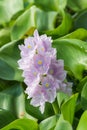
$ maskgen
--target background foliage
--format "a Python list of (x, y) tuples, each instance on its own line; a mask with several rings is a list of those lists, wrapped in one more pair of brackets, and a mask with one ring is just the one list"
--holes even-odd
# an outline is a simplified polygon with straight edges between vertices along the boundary
[[(0, 0), (0, 130), (9, 130), (13, 129), (18, 130), (74, 130), (86, 130), (87, 126), (87, 67), (87, 0), (29, 0)], [(52, 36), (53, 40), (53, 45), (57, 50), (57, 55), (58, 59), (64, 59), (65, 68), (68, 72), (67, 76), (67, 80), (73, 83), (73, 93), (71, 97), (69, 97), (62, 93), (58, 93), (55, 103), (53, 104), (57, 106), (56, 114), (53, 108), (52, 104), (47, 103), (43, 116), (38, 109), (30, 105), (30, 100), (27, 99), (27, 95), (25, 95), (24, 90), (27, 88), (23, 82), (23, 77), (21, 76), (22, 72), (18, 68), (17, 62), (20, 58), (20, 53), (18, 47), (19, 44), (23, 44), (23, 41), (25, 37), (31, 36), (36, 28), (37, 28), (40, 34), (47, 34), (48, 36)]]

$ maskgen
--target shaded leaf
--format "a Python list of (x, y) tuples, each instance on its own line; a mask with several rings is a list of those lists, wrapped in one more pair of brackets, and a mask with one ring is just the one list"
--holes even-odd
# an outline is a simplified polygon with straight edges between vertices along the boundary
[(16, 119), (17, 118), (13, 115), (14, 114), (6, 110), (2, 109), (0, 109), (0, 128), (1, 128), (5, 126)]
[(75, 11), (79, 11), (83, 9), (86, 9), (87, 7), (87, 1), (85, 0), (68, 0), (67, 4), (71, 9)]
[(15, 84), (9, 88), (4, 90), (1, 92), (0, 93), (0, 108), (13, 112), (16, 117), (21, 118), (24, 116), (25, 112), (25, 101), (22, 87), (21, 86), (19, 83), (17, 83)]
[(7, 29), (1, 29), (0, 32), (0, 46), (1, 46), (11, 41), (10, 34), (10, 30), (6, 28)]
[[(83, 11), (77, 16), (77, 17), (74, 22), (74, 27), (75, 29), (80, 28), (82, 28), (87, 29), (87, 10)], [(87, 31), (86, 34), (87, 36)]]
[[(86, 80), (83, 86), (83, 88), (81, 94), (81, 101), (83, 109), (87, 109), (87, 80)], [(87, 79), (87, 78), (86, 77), (86, 79)]]
[(19, 43), (23, 41), (15, 42), (17, 41), (13, 42), (12, 42), (5, 45), (0, 48), (0, 70), (1, 74), (0, 72), (0, 78), (8, 80), (16, 80), (21, 81), (24, 79), (20, 76), (22, 75), (21, 70), (18, 69), (18, 65), (17, 62), (20, 58), (19, 49), (18, 48), (18, 44), (21, 44)]
[(76, 89), (77, 89), (78, 92), (79, 90), (80, 94), (82, 90), (87, 81), (87, 76), (85, 77), (81, 80), (80, 80), (79, 84), (78, 84)]
[(49, 118), (48, 117), (53, 115), (54, 113), (52, 106), (50, 103), (46, 103), (45, 107), (45, 111), (44, 114), (41, 114), (41, 113), (38, 107), (35, 107), (30, 104), (30, 99), (27, 99), (27, 97), (25, 97), (25, 105), (27, 113), (30, 113), (28, 114), (36, 118), (40, 121), (44, 120), (45, 118)]

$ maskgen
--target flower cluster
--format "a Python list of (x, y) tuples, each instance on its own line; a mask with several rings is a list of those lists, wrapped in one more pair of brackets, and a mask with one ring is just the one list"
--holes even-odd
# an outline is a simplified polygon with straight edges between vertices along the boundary
[(60, 91), (71, 94), (71, 84), (67, 82), (65, 82), (66, 75), (66, 71), (64, 69), (64, 64), (63, 60), (56, 60), (56, 49), (54, 48), (52, 48), (52, 42), (51, 37), (47, 37), (46, 35), (41, 35), (40, 37), (37, 30), (35, 30), (34, 35), (34, 37), (29, 37), (25, 39), (24, 44), (25, 45), (19, 45), (19, 49), (21, 50), (21, 58), (18, 62), (20, 69), (24, 70), (23, 71), (23, 75), (25, 84), (28, 86), (25, 91), (28, 95), (28, 98), (31, 98), (31, 103), (32, 105), (38, 107), (39, 105), (40, 110), (42, 113), (44, 112), (45, 102), (49, 102), (51, 103), (55, 101), (56, 95), (57, 92)]

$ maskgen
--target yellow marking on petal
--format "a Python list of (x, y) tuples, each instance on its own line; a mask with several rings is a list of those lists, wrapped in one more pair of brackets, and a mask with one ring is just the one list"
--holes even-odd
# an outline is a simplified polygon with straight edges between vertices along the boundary
[(54, 72), (51, 68), (50, 73), (50, 74), (54, 74), (52, 73)]
[(36, 72), (32, 73), (34, 74), (35, 77), (37, 73)]
[(28, 48), (31, 49), (31, 45), (28, 45)]
[(49, 87), (49, 83), (47, 83), (44, 85), (48, 88)]
[(42, 51), (44, 51), (44, 48), (41, 48)]
[(39, 65), (42, 65), (42, 61), (40, 59), (38, 62)]

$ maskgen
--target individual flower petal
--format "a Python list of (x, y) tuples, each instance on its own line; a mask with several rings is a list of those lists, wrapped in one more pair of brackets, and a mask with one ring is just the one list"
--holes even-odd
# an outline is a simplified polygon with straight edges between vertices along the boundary
[(43, 77), (41, 81), (42, 86), (41, 84), (42, 88), (42, 90), (46, 99), (47, 102), (51, 102), (51, 103), (55, 100), (56, 96), (56, 87), (57, 89), (59, 85), (57, 81), (58, 80), (55, 80), (52, 76), (48, 75), (44, 77)]
[(23, 57), (24, 56), (28, 56), (34, 49), (35, 51), (36, 45), (34, 41), (34, 38), (33, 37), (29, 37), (25, 39), (24, 42), (26, 44), (22, 45), (19, 45), (19, 49), (21, 50), (21, 56)]
[(36, 68), (32, 66), (28, 69), (30, 70), (26, 70), (23, 72), (24, 82), (27, 84), (25, 85), (31, 86), (31, 85), (35, 80), (35, 78), (36, 80), (39, 74)]
[(70, 82), (64, 82), (60, 83), (60, 90), (58, 90), (67, 94), (67, 95), (71, 95), (72, 93), (72, 83)]
[(34, 65), (38, 72), (42, 74), (46, 74), (48, 71), (51, 60), (51, 57), (46, 55), (42, 56), (44, 55), (40, 55), (38, 54), (34, 56)]
[(40, 94), (41, 89), (40, 91), (40, 87), (38, 87), (40, 82), (40, 75), (38, 75), (36, 79), (35, 79), (33, 83), (32, 81), (32, 85), (29, 85), (26, 89), (25, 93), (29, 94), (28, 95), (28, 98), (35, 97), (33, 96), (38, 95), (39, 92)]
[(32, 64), (34, 55), (35, 55), (35, 51), (36, 50), (32, 51), (30, 55), (28, 56), (23, 57), (18, 61), (19, 67), (20, 69), (24, 70), (28, 70)]
[(64, 69), (64, 64), (63, 60), (57, 60), (53, 59), (51, 62), (48, 72), (50, 75), (53, 75), (53, 77), (59, 80), (64, 81), (64, 80), (66, 77), (66, 71)]

